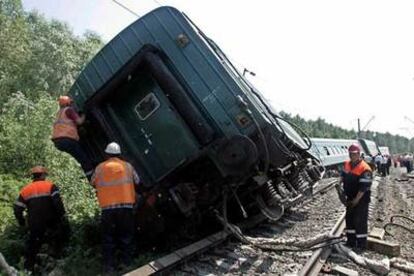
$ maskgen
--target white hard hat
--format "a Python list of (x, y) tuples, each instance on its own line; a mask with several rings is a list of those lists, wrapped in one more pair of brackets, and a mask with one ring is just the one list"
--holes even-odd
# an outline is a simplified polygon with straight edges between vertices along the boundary
[(121, 150), (120, 145), (115, 142), (112, 142), (108, 144), (105, 150), (105, 153), (110, 154), (121, 154)]

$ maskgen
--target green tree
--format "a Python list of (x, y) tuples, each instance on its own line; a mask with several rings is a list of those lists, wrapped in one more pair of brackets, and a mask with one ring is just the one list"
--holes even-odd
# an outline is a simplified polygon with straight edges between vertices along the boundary
[(45, 91), (55, 97), (67, 91), (83, 67), (103, 45), (101, 38), (95, 33), (88, 31), (81, 37), (75, 36), (67, 24), (56, 20), (49, 21), (36, 12), (24, 12), (19, 0), (1, 0), (0, 5), (0, 103), (6, 102), (8, 97), (14, 93), (20, 91), (33, 100), (38, 98), (37, 91)]
[(0, 104), (6, 97), (8, 92), (13, 85), (18, 82), (18, 76), (20, 76), (24, 67), (30, 55), (30, 46), (28, 42), (28, 34), (26, 22), (22, 7), (20, 1), (16, 0), (0, 0), (0, 54), (1, 52), (0, 61)]

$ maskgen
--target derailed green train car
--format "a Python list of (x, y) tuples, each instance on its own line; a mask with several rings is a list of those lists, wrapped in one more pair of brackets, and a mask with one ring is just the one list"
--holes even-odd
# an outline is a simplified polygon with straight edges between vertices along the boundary
[(213, 209), (218, 209), (226, 201), (237, 209), (232, 215), (241, 214), (245, 217), (259, 210), (270, 219), (278, 219), (286, 208), (296, 203), (311, 193), (312, 187), (321, 175), (322, 168), (316, 158), (308, 151), (310, 147), (309, 140), (304, 139), (286, 122), (282, 120), (262, 98), (260, 93), (241, 76), (214, 42), (206, 36), (181, 12), (171, 7), (161, 7), (140, 18), (120, 33), (95, 56), (79, 76), (70, 91), (78, 109), (87, 115), (88, 122), (81, 133), (81, 142), (96, 161), (102, 161), (105, 144), (116, 140), (122, 147), (124, 157), (133, 164), (140, 175), (149, 195), (153, 195), (150, 206), (165, 217), (170, 212), (177, 212), (187, 217)]

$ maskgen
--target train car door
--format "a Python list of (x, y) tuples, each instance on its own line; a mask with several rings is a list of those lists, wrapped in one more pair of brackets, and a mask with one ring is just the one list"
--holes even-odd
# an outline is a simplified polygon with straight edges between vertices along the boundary
[(114, 97), (108, 103), (108, 111), (111, 117), (122, 136), (124, 143), (128, 146), (128, 150), (133, 157), (139, 159), (139, 163), (143, 165), (155, 182), (196, 154), (197, 154), (199, 144), (183, 120), (175, 110), (165, 93), (161, 89), (155, 80), (149, 74), (141, 73), (136, 75), (125, 85), (119, 89)]

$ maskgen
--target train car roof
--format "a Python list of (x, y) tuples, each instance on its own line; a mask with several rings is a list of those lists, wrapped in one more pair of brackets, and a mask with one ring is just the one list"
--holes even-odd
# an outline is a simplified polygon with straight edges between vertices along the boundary
[(355, 139), (344, 139), (328, 138), (316, 138), (312, 137), (311, 140), (317, 142), (330, 142), (339, 143), (337, 142), (344, 143), (350, 143), (357, 142), (357, 140)]
[[(78, 108), (82, 109), (84, 103), (114, 77), (139, 51), (145, 44), (152, 44), (156, 46), (160, 46), (164, 35), (171, 35), (167, 31), (161, 18), (167, 18), (171, 20), (170, 24), (174, 24), (180, 28), (188, 30), (187, 34), (192, 33), (190, 24), (183, 24), (188, 22), (179, 10), (168, 6), (162, 6), (144, 15), (124, 29), (109, 42), (96, 54), (79, 75), (71, 88), (69, 92)], [(161, 33), (154, 30), (154, 24), (163, 28), (165, 32)]]

